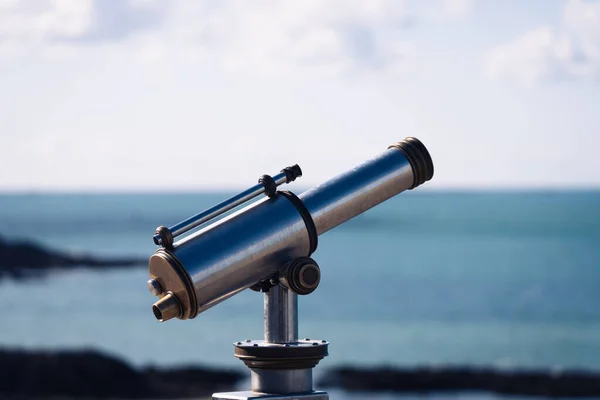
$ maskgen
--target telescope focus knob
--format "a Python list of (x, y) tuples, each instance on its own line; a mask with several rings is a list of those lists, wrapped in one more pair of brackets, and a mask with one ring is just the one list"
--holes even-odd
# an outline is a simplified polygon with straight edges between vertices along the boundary
[(279, 275), (279, 280), (282, 285), (288, 288), (297, 294), (302, 295), (306, 295), (312, 293), (318, 286), (320, 282), (320, 269), (316, 261), (309, 257), (298, 257), (292, 261), (285, 267), (281, 271)]

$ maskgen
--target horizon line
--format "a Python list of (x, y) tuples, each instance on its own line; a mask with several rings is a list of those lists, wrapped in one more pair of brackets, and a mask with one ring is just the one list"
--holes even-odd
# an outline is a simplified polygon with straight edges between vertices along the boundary
[[(129, 189), (114, 188), (92, 189), (88, 188), (80, 189), (68, 189), (64, 188), (50, 189), (46, 188), (42, 189), (7, 189), (0, 188), (0, 196), (39, 195), (153, 195), (190, 194), (234, 194), (247, 188), (216, 188), (171, 188), (160, 190), (152, 189), (148, 188), (144, 189)], [(561, 192), (565, 193), (570, 192), (600, 192), (600, 186), (568, 186), (560, 187), (556, 186), (540, 187), (444, 187), (435, 187), (431, 188), (426, 186), (416, 191), (405, 190), (405, 192), (428, 194), (450, 193), (552, 193)], [(294, 191), (301, 193), (311, 188), (297, 187)]]

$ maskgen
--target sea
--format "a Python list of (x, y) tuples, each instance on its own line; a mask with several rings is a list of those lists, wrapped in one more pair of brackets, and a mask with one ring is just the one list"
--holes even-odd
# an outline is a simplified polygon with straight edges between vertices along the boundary
[[(437, 366), (456, 365), (518, 368), (571, 369), (600, 371), (600, 191), (498, 192), (460, 192), (420, 191), (403, 193), (322, 235), (313, 258), (321, 265), (322, 281), (316, 292), (299, 298), (299, 336), (330, 341), (330, 355), (318, 365), (317, 370), (340, 365), (375, 366)], [(52, 271), (44, 278), (0, 281), (0, 346), (30, 349), (94, 348), (121, 358), (134, 365), (177, 366), (187, 364), (243, 369), (242, 363), (233, 357), (233, 341), (263, 338), (263, 294), (246, 290), (191, 320), (157, 323), (150, 309), (155, 298), (147, 291), (147, 269), (142, 268)], [(0, 194), (0, 235), (7, 240), (28, 240), (56, 250), (107, 257), (149, 257), (156, 249), (151, 236), (158, 225), (172, 225), (227, 198), (231, 193), (59, 194)], [(337, 398), (395, 398), (393, 394), (375, 396), (336, 392)], [(427, 398), (458, 398), (447, 394)], [(477, 398), (495, 398), (499, 396), (479, 394)]]

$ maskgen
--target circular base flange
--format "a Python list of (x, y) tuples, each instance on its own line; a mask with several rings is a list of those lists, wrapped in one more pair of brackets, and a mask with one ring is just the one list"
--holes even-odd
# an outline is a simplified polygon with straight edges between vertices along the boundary
[(248, 340), (234, 343), (235, 349), (234, 355), (245, 363), (249, 368), (268, 369), (302, 369), (315, 367), (321, 359), (328, 355), (328, 342), (324, 340), (315, 340), (306, 339), (291, 343), (282, 344), (266, 342), (263, 340)]

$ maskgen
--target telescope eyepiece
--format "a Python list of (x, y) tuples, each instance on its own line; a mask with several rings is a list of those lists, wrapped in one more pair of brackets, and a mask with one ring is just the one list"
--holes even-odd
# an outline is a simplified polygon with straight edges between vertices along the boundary
[(152, 310), (154, 315), (159, 322), (161, 322), (175, 318), (181, 318), (183, 314), (181, 305), (178, 300), (176, 296), (173, 295), (173, 293), (169, 293), (163, 297), (152, 306)]

